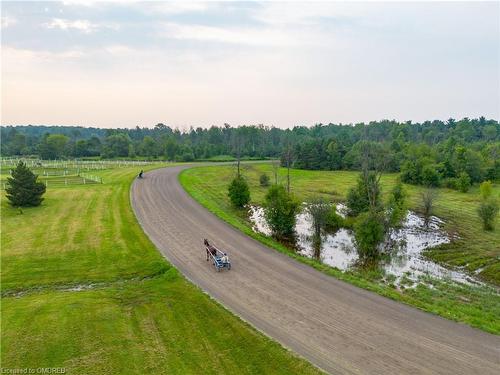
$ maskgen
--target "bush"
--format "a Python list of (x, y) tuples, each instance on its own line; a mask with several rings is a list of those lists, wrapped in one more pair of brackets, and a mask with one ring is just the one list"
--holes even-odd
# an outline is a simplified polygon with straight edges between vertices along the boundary
[(443, 186), (447, 188), (455, 190), (459, 190), (459, 187), (457, 178), (446, 178), (443, 182)]
[(365, 211), (369, 209), (369, 203), (367, 195), (360, 192), (359, 188), (351, 188), (348, 192), (346, 201), (346, 205), (348, 209), (349, 216), (356, 216)]
[(363, 212), (369, 211), (370, 207), (369, 191), (372, 191), (375, 200), (374, 204), (375, 208), (380, 206), (380, 187), (378, 183), (377, 177), (374, 172), (369, 172), (366, 177), (361, 173), (358, 179), (357, 186), (349, 190), (346, 203), (349, 216), (356, 216)]
[(12, 206), (16, 207), (35, 206), (39, 206), (43, 200), (42, 196), (45, 192), (46, 188), (44, 184), (36, 180), (38, 176), (31, 172), (24, 162), (20, 161), (15, 169), (12, 170), (11, 177), (7, 177), (6, 198), (10, 201)]
[(480, 204), (477, 211), (479, 216), (482, 221), (484, 230), (493, 230), (494, 228), (495, 221), (499, 211), (499, 204), (494, 198), (489, 198), (484, 200)]
[(477, 210), (479, 216), (483, 224), (484, 230), (493, 230), (494, 228), (495, 221), (499, 211), (499, 204), (497, 200), (492, 196), (493, 190), (493, 186), (491, 181), (486, 181), (480, 184), (480, 192), (482, 200)]
[(407, 160), (401, 164), (400, 171), (400, 177), (403, 182), (413, 184), (419, 184), (421, 179), (419, 166), (415, 161)]
[(288, 239), (293, 237), (296, 220), (296, 215), (298, 214), (300, 205), (298, 201), (290, 194), (288, 194), (284, 186), (280, 185), (272, 185), (265, 196), (264, 211), (266, 220), (269, 225), (274, 236), (280, 239)]
[(384, 240), (385, 234), (385, 229), (383, 223), (383, 219), (380, 214), (373, 211), (370, 211), (359, 215), (354, 226), (354, 232), (359, 258), (364, 260), (377, 258), (379, 254), (378, 247), (380, 243)]
[(434, 189), (428, 189), (421, 193), (422, 207), (422, 209), (425, 221), (425, 224), (428, 225), (433, 212), (434, 206), (435, 201), (438, 195), (437, 191)]
[(484, 181), (484, 182), (480, 184), (480, 190), (481, 198), (484, 200), (486, 200), (491, 197), (493, 190), (493, 185), (491, 181)]
[(405, 218), (407, 213), (406, 196), (406, 192), (401, 182), (398, 182), (391, 191), (391, 195), (389, 201), (389, 225), (393, 227), (399, 227)]
[(332, 205), (327, 215), (325, 225), (325, 229), (329, 231), (335, 231), (339, 229), (341, 227), (345, 225), (344, 220), (338, 213), (337, 215), (336, 206)]
[(433, 165), (425, 165), (422, 170), (421, 175), (421, 179), (422, 183), (424, 186), (433, 187), (438, 187), (440, 183), (441, 176), (437, 170), (437, 166)]
[(260, 184), (262, 187), (266, 187), (269, 186), (270, 179), (268, 175), (264, 173), (264, 174), (261, 175), (259, 179), (260, 183)]
[(457, 183), (459, 191), (466, 193), (469, 189), (471, 185), (471, 179), (467, 173), (465, 172), (461, 172), (459, 176), (458, 175)]
[(185, 162), (190, 162), (194, 160), (195, 159), (193, 153), (189, 152), (185, 152), (187, 153), (183, 153), (180, 157), (180, 161)]
[(237, 208), (241, 208), (248, 204), (250, 200), (250, 193), (248, 185), (246, 181), (243, 177), (239, 176), (240, 177), (235, 177), (228, 187), (228, 195), (232, 204)]

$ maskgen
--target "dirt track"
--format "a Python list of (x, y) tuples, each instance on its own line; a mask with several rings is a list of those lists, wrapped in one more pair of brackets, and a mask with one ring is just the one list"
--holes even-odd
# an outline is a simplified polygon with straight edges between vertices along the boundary
[[(428, 314), (339, 281), (266, 247), (242, 234), (217, 218), (197, 203), (183, 190), (178, 181), (178, 174), (184, 167), (174, 167), (148, 172), (143, 180), (136, 180), (132, 187), (131, 198), (136, 215), (143, 228), (163, 254), (189, 279), (243, 319), (329, 373), (397, 374), (500, 374), (500, 337), (496, 336)], [(214, 240), (215, 244), (229, 253), (233, 267), (232, 271), (217, 273), (206, 261), (202, 243), (204, 238)]]

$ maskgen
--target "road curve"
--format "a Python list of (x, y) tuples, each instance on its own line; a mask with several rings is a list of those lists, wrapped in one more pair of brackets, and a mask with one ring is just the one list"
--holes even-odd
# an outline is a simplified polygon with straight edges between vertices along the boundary
[[(178, 166), (148, 172), (143, 180), (135, 180), (131, 192), (132, 206), (141, 225), (163, 255), (189, 279), (229, 309), (257, 328), (327, 372), (338, 374), (500, 374), (500, 337), (483, 332), (415, 309), (345, 283), (298, 262), (253, 240), (220, 220), (192, 199), (183, 189), (178, 181), (178, 174), (186, 166)], [(202, 242), (204, 238), (212, 239), (215, 244), (229, 253), (233, 267), (231, 271), (217, 273), (206, 261)]]

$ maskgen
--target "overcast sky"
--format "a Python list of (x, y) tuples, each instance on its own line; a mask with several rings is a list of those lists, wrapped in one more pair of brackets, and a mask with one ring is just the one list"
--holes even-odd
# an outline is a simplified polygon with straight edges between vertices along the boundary
[(151, 126), (159, 122), (175, 127), (222, 125), (261, 124), (283, 127), (321, 123), (349, 123), (385, 119), (421, 121), (425, 120), (484, 116), (499, 119), (500, 105), (500, 2), (481, 3), (449, 2), (391, 3), (215, 2), (194, 3), (182, 2), (150, 2), (146, 3), (69, 1), (65, 2), (1, 2), (2, 124), (44, 124), (113, 127)]

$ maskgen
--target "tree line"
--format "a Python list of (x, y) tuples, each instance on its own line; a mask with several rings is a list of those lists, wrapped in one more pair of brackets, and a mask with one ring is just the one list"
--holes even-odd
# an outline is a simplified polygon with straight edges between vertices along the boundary
[(333, 170), (362, 170), (362, 152), (368, 148), (372, 154), (383, 158), (383, 171), (388, 172), (400, 172), (403, 182), (433, 187), (444, 186), (466, 191), (472, 183), (500, 179), (500, 125), (498, 121), (482, 117), (475, 119), (449, 120), (445, 122), (437, 120), (420, 123), (390, 121), (386, 120), (367, 123), (318, 125), (311, 127), (299, 126), (289, 129), (283, 129), (261, 125), (234, 127), (230, 125), (192, 128), (184, 132), (160, 123), (151, 128), (141, 127), (130, 129), (106, 129), (77, 127), (9, 126), (1, 128), (2, 156), (36, 155), (43, 159), (94, 157), (107, 158), (126, 157), (158, 158), (175, 161), (187, 161), (208, 159), (224, 155), (238, 158), (281, 158), (283, 165), (300, 169)]

